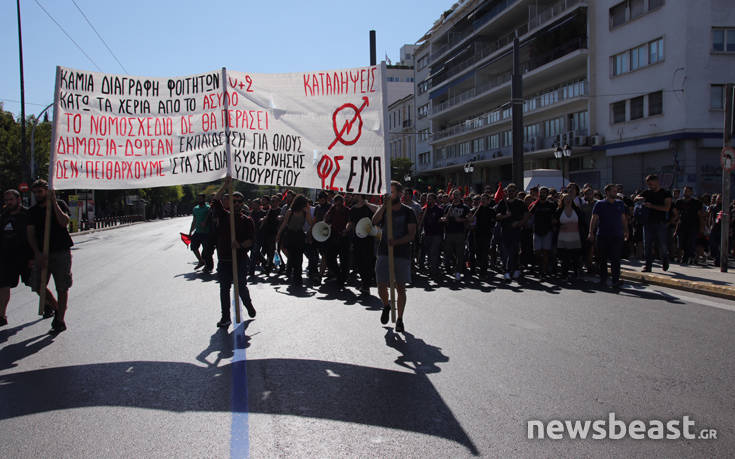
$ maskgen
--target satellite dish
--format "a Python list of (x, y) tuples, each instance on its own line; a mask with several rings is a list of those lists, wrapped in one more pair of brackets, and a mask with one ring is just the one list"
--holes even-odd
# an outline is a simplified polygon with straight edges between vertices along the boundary
[(323, 221), (319, 221), (312, 226), (312, 235), (315, 240), (319, 242), (325, 242), (330, 237), (331, 233), (331, 225), (330, 225)]

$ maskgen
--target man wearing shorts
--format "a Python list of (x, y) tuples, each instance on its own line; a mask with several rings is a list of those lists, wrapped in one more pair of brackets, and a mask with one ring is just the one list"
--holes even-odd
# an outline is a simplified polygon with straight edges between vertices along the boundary
[(395, 281), (397, 292), (397, 304), (398, 316), (395, 328), (396, 332), (404, 332), (403, 316), (406, 303), (406, 294), (405, 285), (411, 282), (411, 256), (410, 243), (414, 240), (417, 224), (416, 216), (413, 210), (400, 202), (402, 185), (396, 181), (391, 181), (391, 203), (393, 238), (389, 241), (383, 217), (387, 203), (383, 204), (373, 216), (373, 225), (383, 225), (382, 237), (378, 249), (378, 256), (376, 264), (376, 277), (379, 295), (383, 304), (381, 319), (382, 324), (388, 324), (390, 309), (388, 287), (389, 289), (389, 270), (388, 249), (389, 245), (393, 247), (394, 259)]
[(10, 297), (10, 290), (18, 285), (20, 279), (25, 284), (29, 284), (30, 272), (29, 263), (32, 258), (32, 253), (27, 243), (27, 227), (28, 213), (26, 208), (22, 208), (20, 194), (17, 190), (11, 189), (4, 192), (4, 209), (0, 217), (0, 226), (2, 230), (0, 242), (0, 326), (7, 325), (6, 312)]
[[(35, 256), (34, 266), (32, 276), (32, 287), (34, 291), (39, 292), (41, 287), (46, 288), (50, 277), (53, 276), (58, 298), (54, 298), (48, 290), (46, 294), (49, 302), (56, 306), (55, 316), (52, 322), (52, 333), (59, 333), (66, 330), (65, 315), (67, 309), (68, 291), (72, 284), (72, 278), (71, 267), (72, 261), (70, 248), (74, 245), (67, 228), (69, 222), (69, 210), (65, 201), (57, 200), (53, 191), (49, 191), (47, 181), (40, 179), (34, 182), (31, 188), (37, 203), (29, 210), (28, 242)], [(48, 257), (44, 257), (43, 250), (43, 242), (48, 194), (51, 193), (51, 206), (50, 243)], [(41, 279), (41, 272), (44, 265), (48, 268), (46, 279)]]

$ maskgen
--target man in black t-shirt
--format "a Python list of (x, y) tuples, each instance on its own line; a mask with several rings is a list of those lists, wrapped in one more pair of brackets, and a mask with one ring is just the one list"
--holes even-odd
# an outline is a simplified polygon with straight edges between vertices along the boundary
[[(379, 294), (383, 307), (380, 320), (383, 325), (388, 323), (390, 311), (389, 294), (389, 270), (388, 245), (393, 246), (394, 262), (395, 285), (397, 292), (397, 319), (395, 328), (396, 332), (404, 332), (403, 316), (406, 304), (406, 284), (411, 283), (410, 243), (414, 240), (417, 223), (416, 216), (413, 210), (400, 202), (401, 184), (396, 181), (391, 181), (391, 195), (386, 197), (386, 202), (376, 212), (373, 218), (373, 225), (384, 225), (378, 249), (378, 255), (375, 267)], [(393, 238), (389, 241), (384, 217), (389, 200), (392, 219)]]
[(475, 227), (474, 236), (477, 260), (480, 278), (487, 277), (488, 261), (489, 250), (491, 241), (492, 232), (495, 222), (495, 212), (494, 208), (490, 206), (490, 195), (486, 193), (481, 196), (480, 204), (475, 211), (473, 215), (475, 222)]
[(521, 230), (526, 224), (530, 216), (526, 206), (517, 196), (517, 188), (515, 184), (511, 183), (506, 186), (506, 197), (496, 205), (496, 220), (501, 221), (502, 233), (502, 254), (505, 272), (504, 278), (508, 281), (512, 279), (518, 279), (521, 273), (518, 267), (518, 260), (521, 236)]
[(0, 271), (0, 327), (7, 324), (6, 312), (10, 297), (10, 290), (18, 285), (19, 278), (28, 285), (30, 275), (29, 262), (33, 257), (27, 242), (27, 232), (28, 212), (21, 204), (20, 194), (17, 190), (11, 189), (4, 192), (4, 208), (0, 218)]
[[(47, 301), (55, 311), (55, 316), (52, 322), (52, 333), (59, 333), (66, 330), (65, 315), (68, 304), (68, 291), (72, 284), (72, 275), (71, 270), (72, 260), (70, 248), (74, 245), (67, 228), (70, 220), (68, 205), (63, 201), (57, 200), (54, 192), (48, 190), (48, 185), (45, 180), (39, 179), (33, 183), (31, 188), (37, 203), (29, 211), (30, 215), (28, 227), (28, 242), (35, 256), (32, 278), (32, 289), (39, 293), (41, 288), (45, 288)], [(51, 202), (50, 243), (48, 257), (44, 257), (43, 251), (45, 226), (47, 209), (46, 205)], [(58, 298), (53, 297), (47, 286), (50, 276), (53, 276)], [(48, 268), (46, 279), (42, 279), (41, 272), (44, 265)]]
[(443, 220), (445, 224), (445, 256), (451, 261), (454, 268), (456, 282), (460, 280), (465, 267), (465, 256), (466, 224), (470, 209), (461, 201), (461, 194), (459, 190), (455, 190), (452, 195), (453, 202), (447, 208), (444, 215)]
[(643, 191), (636, 200), (643, 201), (643, 205), (648, 209), (647, 221), (643, 226), (644, 247), (645, 255), (645, 266), (642, 272), (651, 272), (654, 258), (653, 245), (656, 244), (658, 248), (659, 256), (662, 262), (662, 267), (665, 272), (669, 269), (668, 248), (668, 226), (669, 214), (672, 204), (672, 198), (671, 193), (660, 187), (658, 176), (650, 175), (645, 178), (649, 189)]
[(702, 203), (697, 199), (693, 197), (693, 190), (691, 186), (684, 186), (684, 197), (676, 201), (675, 208), (679, 214), (677, 227), (675, 233), (678, 239), (679, 247), (684, 252), (681, 264), (686, 265), (692, 262), (696, 262), (696, 242), (698, 235), (704, 233), (704, 215)]
[(552, 222), (554, 214), (557, 209), (557, 205), (548, 200), (549, 191), (547, 187), (540, 187), (538, 200), (531, 204), (530, 212), (533, 217), (533, 244), (536, 255), (541, 261), (541, 277), (548, 275), (549, 258), (552, 250), (553, 241)]
[(353, 255), (357, 266), (357, 270), (360, 276), (361, 284), (360, 292), (364, 295), (369, 295), (373, 276), (373, 269), (375, 265), (374, 244), (374, 238), (368, 235), (367, 237), (361, 238), (356, 235), (355, 228), (357, 224), (361, 219), (366, 218), (372, 219), (376, 206), (367, 202), (364, 195), (357, 194), (354, 203), (349, 210), (348, 218), (347, 231), (348, 236), (352, 239), (353, 247)]

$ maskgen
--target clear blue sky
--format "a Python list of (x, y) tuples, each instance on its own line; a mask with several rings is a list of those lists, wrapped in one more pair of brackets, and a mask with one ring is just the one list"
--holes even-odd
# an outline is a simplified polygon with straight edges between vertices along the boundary
[[(376, 29), (378, 62), (387, 55), (394, 62), (398, 61), (400, 45), (414, 43), (427, 31), (442, 12), (452, 6), (454, 0), (370, 0), (364, 1), (290, 0), (213, 0), (205, 1), (183, 0), (75, 0), (79, 6), (130, 74), (145, 76), (180, 76), (210, 71), (225, 66), (234, 70), (267, 73), (291, 72), (352, 67), (369, 64), (369, 29)], [(21, 10), (25, 75), (26, 115), (36, 114), (53, 100), (53, 86), (56, 64), (79, 69), (96, 70), (95, 66), (64, 34), (33, 0), (21, 0)], [(125, 73), (95, 34), (71, 0), (37, 0), (61, 25), (105, 73)], [(0, 32), (3, 45), (0, 54), (3, 72), (0, 81), (0, 98), (6, 110), (18, 114), (20, 93), (16, 12), (16, 1), (6, 0), (0, 3)]]

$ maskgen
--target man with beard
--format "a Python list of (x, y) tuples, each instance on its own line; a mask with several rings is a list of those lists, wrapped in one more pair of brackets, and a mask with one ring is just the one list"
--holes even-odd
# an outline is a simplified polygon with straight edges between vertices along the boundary
[(464, 204), (461, 199), (461, 194), (459, 190), (455, 190), (452, 195), (453, 200), (451, 205), (447, 209), (444, 216), (443, 221), (446, 225), (446, 255), (452, 262), (454, 269), (456, 281), (460, 281), (465, 267), (465, 241), (467, 216), (469, 215), (470, 211), (469, 207)]
[(502, 227), (501, 240), (503, 261), (505, 273), (503, 278), (507, 281), (520, 278), (520, 273), (518, 261), (521, 238), (521, 230), (526, 224), (530, 216), (528, 212), (527, 207), (522, 200), (518, 199), (517, 187), (513, 182), (506, 186), (505, 198), (496, 205), (496, 220), (500, 222)]
[(392, 222), (393, 238), (388, 240), (388, 230), (384, 227), (378, 250), (378, 255), (375, 267), (379, 294), (383, 307), (380, 320), (383, 325), (388, 323), (390, 311), (389, 294), (389, 285), (390, 281), (389, 272), (388, 245), (393, 246), (395, 283), (397, 294), (397, 320), (395, 328), (396, 332), (404, 332), (403, 316), (406, 304), (406, 284), (411, 283), (410, 243), (414, 240), (416, 229), (416, 216), (412, 209), (400, 202), (401, 186), (400, 182), (391, 181), (391, 195), (373, 216), (373, 225), (383, 225), (386, 208), (390, 199), (390, 210), (392, 214)]

